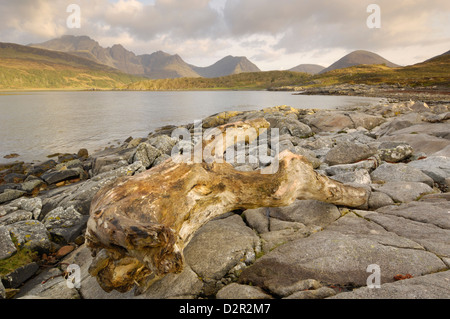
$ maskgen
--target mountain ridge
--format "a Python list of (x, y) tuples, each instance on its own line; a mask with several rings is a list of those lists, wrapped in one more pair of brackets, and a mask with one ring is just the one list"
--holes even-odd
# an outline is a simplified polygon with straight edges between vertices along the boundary
[(123, 47), (121, 44), (116, 44), (111, 47), (104, 48), (96, 41), (87, 36), (80, 36), (66, 35), (59, 38), (54, 39), (41, 43), (33, 44), (29, 44), (30, 47), (34, 47), (64, 52), (90, 59), (98, 63), (104, 64), (129, 74), (147, 77), (151, 79), (159, 79), (185, 77), (213, 77), (229, 75), (244, 72), (259, 72), (259, 68), (245, 57), (238, 57), (228, 56), (207, 67), (198, 67), (187, 63), (177, 54), (171, 55), (162, 51), (158, 51), (148, 54), (137, 55)]

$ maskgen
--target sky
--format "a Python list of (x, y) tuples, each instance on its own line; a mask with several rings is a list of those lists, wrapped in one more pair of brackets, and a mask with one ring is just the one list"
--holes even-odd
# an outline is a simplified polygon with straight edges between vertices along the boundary
[[(399, 65), (408, 65), (420, 62), (450, 50), (450, 1), (446, 0), (0, 0), (0, 42), (11, 42), (21, 44), (39, 43), (65, 35), (87, 35), (104, 47), (120, 44), (137, 54), (152, 53), (159, 50), (172, 54), (178, 54), (188, 63), (198, 66), (208, 66), (227, 55), (246, 56), (262, 70), (285, 70), (300, 64), (318, 64), (326, 67), (345, 55), (355, 50), (370, 50)], [(66, 12), (71, 3), (80, 7), (80, 28), (69, 27), (67, 21), (73, 12)], [(370, 4), (378, 4), (379, 16), (373, 16), (378, 12), (367, 10)], [(380, 23), (378, 28), (368, 28), (367, 19)]]

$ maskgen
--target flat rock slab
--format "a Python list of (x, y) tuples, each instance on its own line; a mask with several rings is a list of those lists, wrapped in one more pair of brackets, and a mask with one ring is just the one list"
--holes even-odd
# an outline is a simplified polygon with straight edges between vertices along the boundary
[(401, 182), (387, 182), (382, 185), (378, 185), (374, 184), (375, 190), (386, 194), (392, 198), (395, 202), (404, 203), (410, 202), (416, 200), (421, 196), (425, 194), (432, 193), (433, 189), (429, 185), (419, 182), (407, 182), (403, 181)]
[(409, 165), (401, 163), (396, 164), (384, 163), (374, 170), (370, 175), (373, 182), (399, 182), (403, 181), (408, 182), (419, 182), (424, 183), (431, 187), (433, 187), (434, 182), (433, 179), (419, 169)]
[(380, 288), (373, 288), (363, 287), (350, 292), (340, 293), (330, 299), (450, 299), (450, 270), (433, 274), (425, 275), (420, 277), (403, 280), (391, 283), (382, 284)]
[(239, 281), (245, 284), (251, 283), (264, 289), (272, 290), (274, 285), (278, 286), (282, 285), (289, 286), (297, 281), (305, 279), (313, 279), (327, 284), (351, 286), (365, 286), (369, 275), (366, 270), (369, 265), (376, 264), (381, 267), (381, 283), (392, 282), (395, 275), (409, 273), (414, 276), (418, 276), (447, 269), (443, 261), (434, 254), (425, 250), (421, 245), (409, 239), (401, 237), (392, 232), (388, 232), (383, 227), (350, 213), (335, 222), (323, 231), (314, 234), (309, 237), (292, 241), (277, 248), (257, 260), (254, 264), (243, 271)]
[(408, 162), (408, 166), (413, 167), (420, 170), (431, 178), (437, 183), (444, 184), (446, 178), (450, 177), (450, 157), (444, 156), (430, 156), (425, 159), (413, 161), (409, 163)]
[(243, 267), (248, 264), (254, 261), (256, 253), (260, 250), (260, 239), (252, 229), (246, 226), (241, 217), (237, 215), (233, 215), (223, 219), (212, 220), (198, 230), (188, 245), (184, 250), (184, 254), (186, 262), (198, 276), (207, 280), (218, 280), (225, 276), (231, 269), (241, 263)]

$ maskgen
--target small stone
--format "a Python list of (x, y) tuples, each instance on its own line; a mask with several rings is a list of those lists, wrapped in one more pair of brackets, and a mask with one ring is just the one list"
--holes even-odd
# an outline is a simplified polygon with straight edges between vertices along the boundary
[(84, 148), (80, 149), (77, 153), (77, 157), (80, 158), (85, 159), (89, 157), (89, 154), (87, 149)]
[(57, 252), (55, 256), (55, 258), (60, 259), (62, 258), (74, 250), (74, 246), (68, 245), (61, 247)]
[(18, 198), (26, 194), (26, 192), (19, 190), (12, 189), (8, 189), (1, 193), (0, 196), (0, 204), (8, 202)]

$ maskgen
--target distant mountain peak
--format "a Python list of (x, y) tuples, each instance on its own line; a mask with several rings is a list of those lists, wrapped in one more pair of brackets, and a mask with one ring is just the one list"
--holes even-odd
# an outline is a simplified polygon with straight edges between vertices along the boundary
[(344, 68), (359, 65), (368, 64), (366, 65), (375, 64), (384, 64), (389, 67), (399, 67), (399, 65), (393, 63), (384, 58), (377, 54), (366, 50), (356, 50), (346, 55), (331, 65), (320, 72), (320, 73), (324, 73), (332, 70)]
[(301, 72), (310, 74), (314, 75), (317, 74), (322, 71), (325, 67), (315, 64), (301, 64), (288, 70), (288, 71)]

